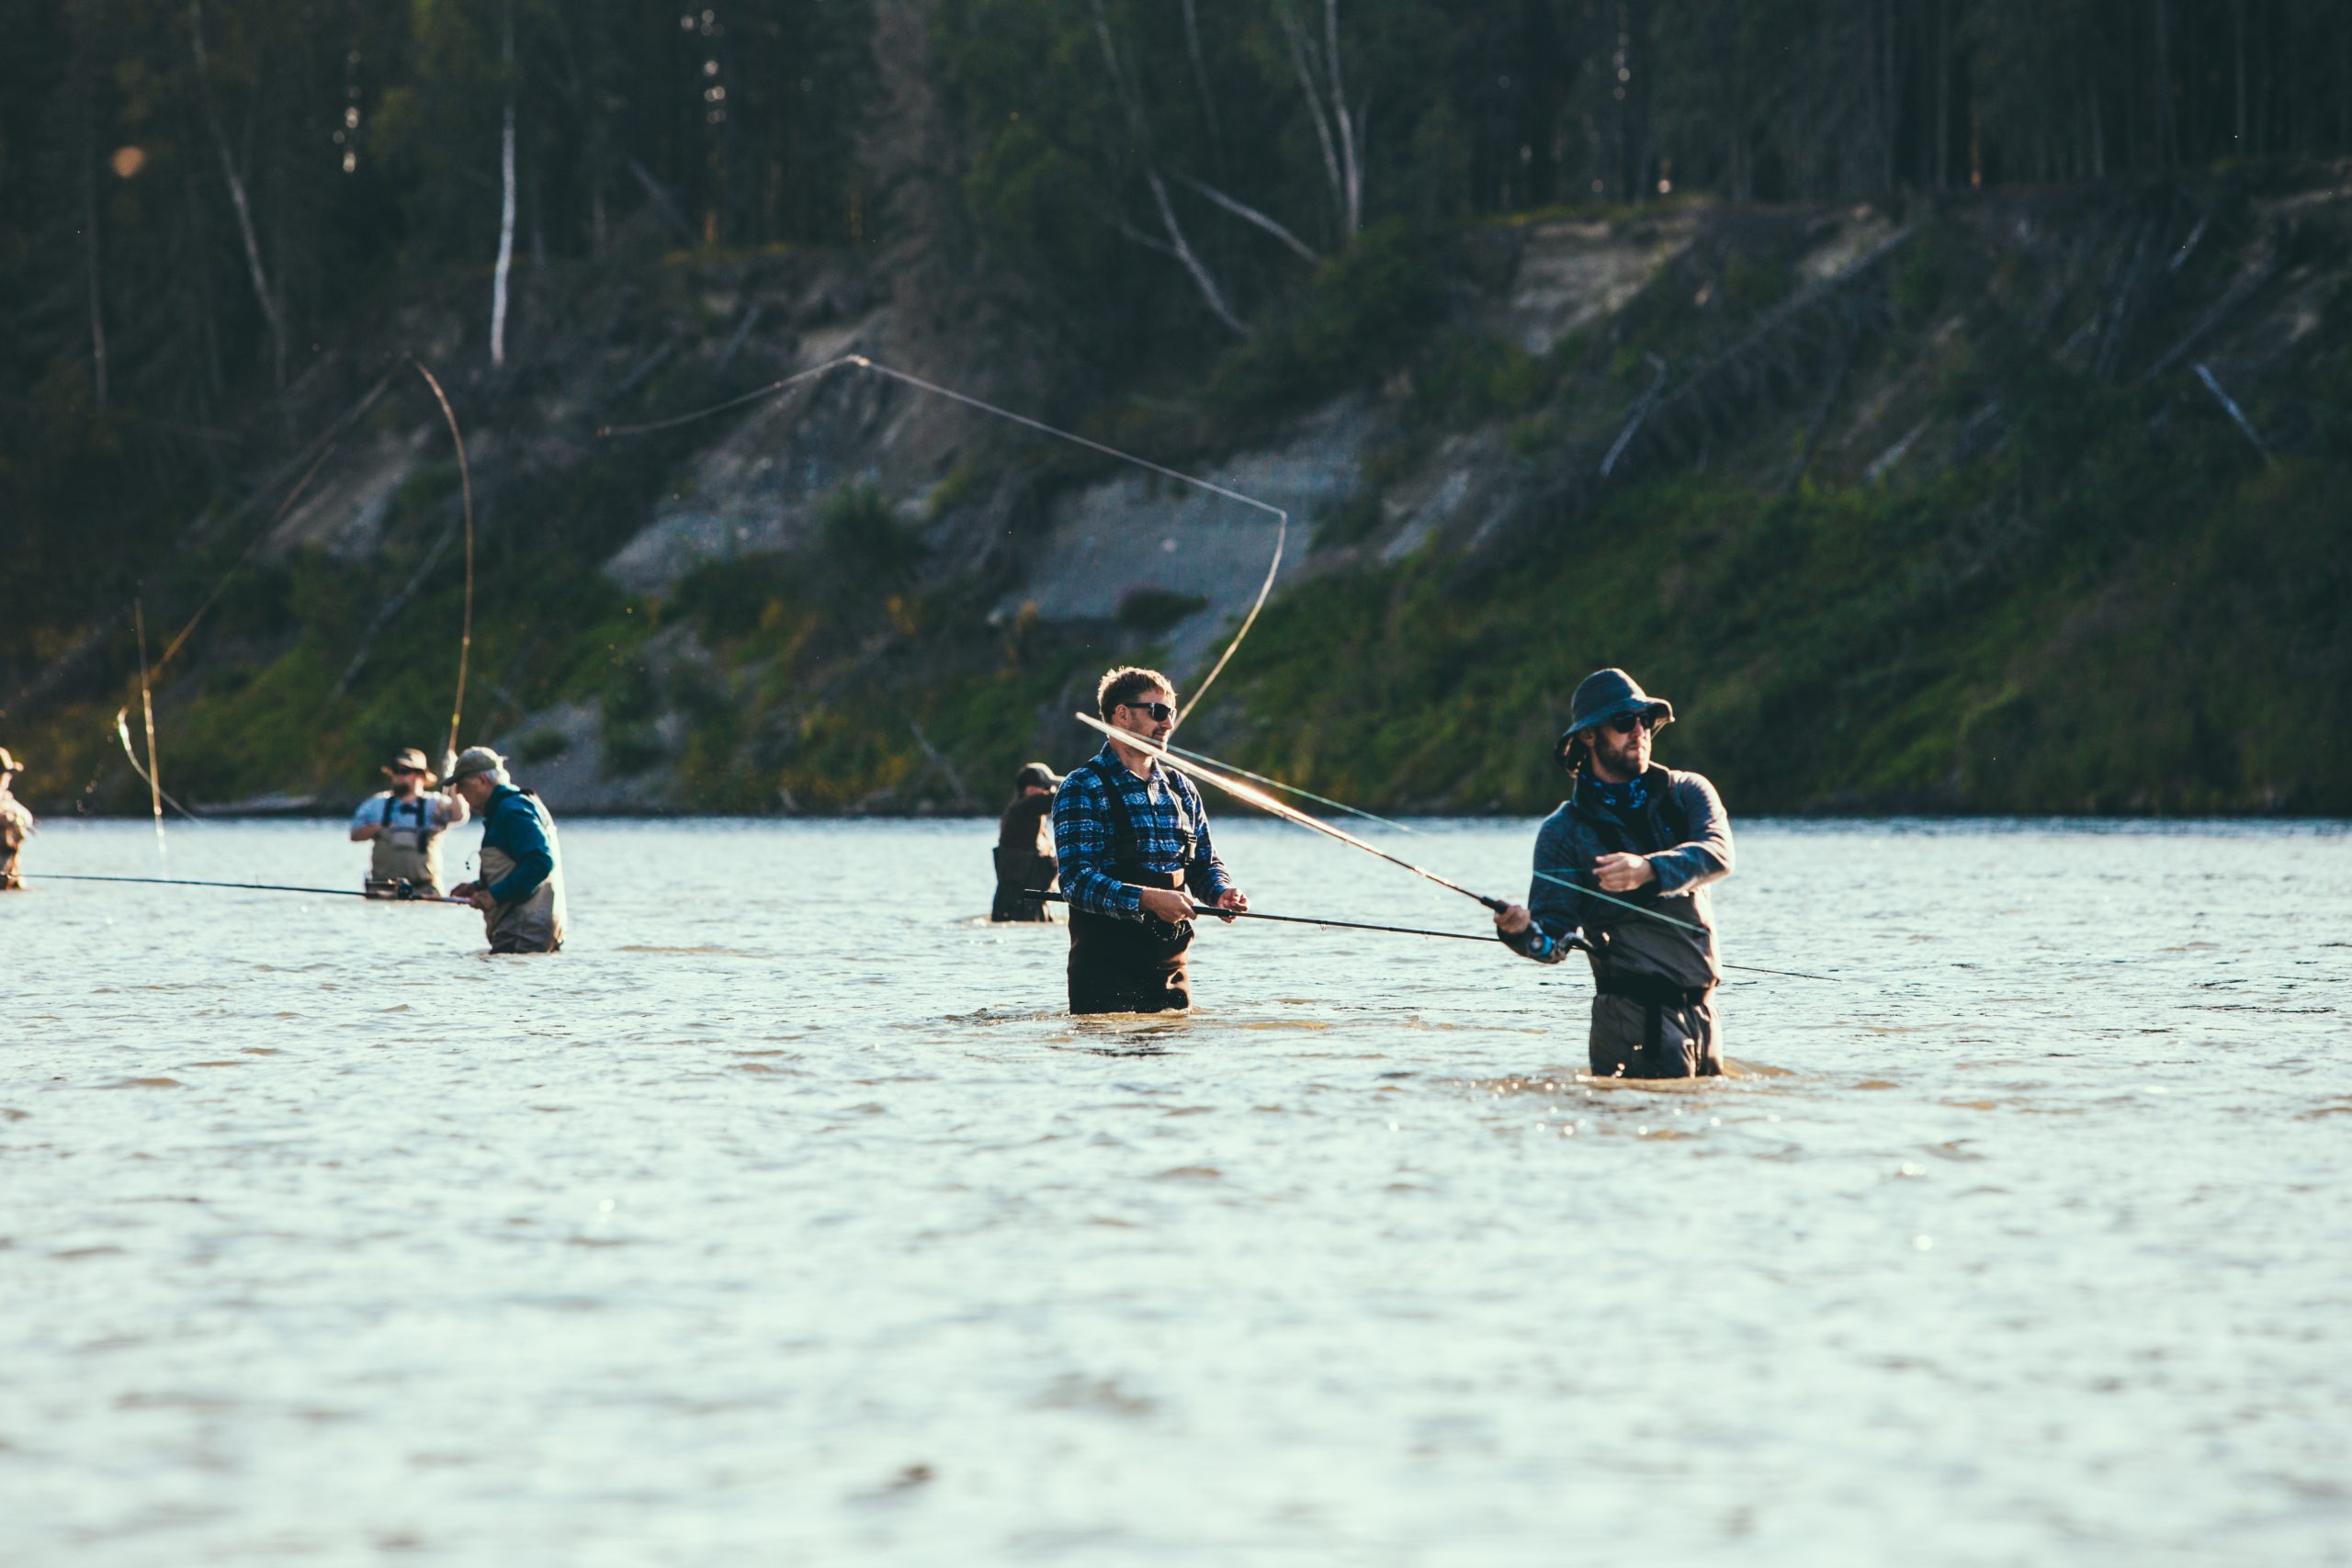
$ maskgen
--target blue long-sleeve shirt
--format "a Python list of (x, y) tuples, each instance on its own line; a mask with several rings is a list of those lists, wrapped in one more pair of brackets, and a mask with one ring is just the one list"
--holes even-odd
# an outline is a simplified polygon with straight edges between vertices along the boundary
[(1213, 849), (1205, 810), (1196, 787), (1182, 774), (1153, 762), (1144, 776), (1135, 774), (1107, 743), (1094, 758), (1069, 772), (1056, 795), (1053, 815), (1056, 848), (1064, 895), (1072, 908), (1102, 916), (1142, 920), (1139, 886), (1121, 881), (1110, 869), (1121, 838), (1110, 791), (1118, 790), (1136, 828), (1136, 869), (1158, 873), (1183, 872), (1187, 887), (1197, 902), (1210, 903), (1235, 885)]
[(515, 869), (486, 889), (500, 904), (512, 904), (530, 897), (554, 872), (556, 863), (551, 828), (544, 808), (536, 798), (511, 785), (502, 785), (493, 793), (483, 812), (483, 847), (497, 849), (514, 861)]
[[(1584, 782), (1539, 829), (1528, 906), (1533, 925), (1509, 945), (1541, 963), (1558, 963), (1573, 950), (1562, 939), (1579, 931), (1602, 949), (1600, 963), (1616, 971), (1663, 976), (1682, 986), (1711, 984), (1718, 976), (1709, 886), (1733, 872), (1734, 850), (1727, 812), (1713, 784), (1700, 774), (1657, 768), (1644, 782), (1660, 795), (1660, 811), (1617, 807)], [(1641, 854), (1656, 874), (1652, 884), (1610, 901), (1585, 896), (1599, 886), (1592, 867), (1598, 857), (1617, 852)], [(1652, 910), (1668, 919), (1652, 919), (1641, 910)]]

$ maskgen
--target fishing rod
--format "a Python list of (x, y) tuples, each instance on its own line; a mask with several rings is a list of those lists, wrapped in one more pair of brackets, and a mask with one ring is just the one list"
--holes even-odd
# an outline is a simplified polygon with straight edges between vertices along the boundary
[(461, 712), (467, 686), (474, 598), (475, 529), (469, 462), (464, 440), (452, 407), (439, 381), (420, 359), (410, 354), (408, 360), (426, 383), (439, 406), (453, 439), (460, 476), (464, 545), (464, 597), (458, 678), (443, 767), (444, 774), (455, 764)]
[(358, 890), (190, 879), (43, 873), (36, 880), (194, 886), (246, 891), (272, 891), (323, 896), (361, 897), (377, 901), (395, 901), (470, 907), (466, 901), (428, 894), (403, 881), (389, 895)]
[[(1506, 902), (1481, 895), (1380, 849), (1203, 765), (1180, 759), (1159, 744), (1083, 714), (1076, 714), (1081, 723), (1192, 776), (1209, 782), (1272, 815), (1342, 841), (1438, 885), (1475, 899), (1498, 914), (1510, 907)], [(1705, 935), (1705, 929), (1546, 873), (1538, 872), (1536, 875), (1637, 913)], [(1838, 984), (1837, 977), (1751, 965), (1723, 964), (1722, 968)], [(1590, 952), (1589, 944), (1577, 939), (1576, 944)]]
[[(1493, 943), (1500, 939), (1490, 935), (1445, 931), (1424, 928), (1411, 928), (1318, 918), (1281, 915), (1250, 910), (1233, 911), (1196, 904), (1192, 907), (1193, 916), (1202, 918), (1261, 919), (1283, 923)], [(1042, 902), (1069, 904), (1069, 898), (1063, 895), (1035, 890), (1024, 890), (1023, 897)], [(1586, 947), (1581, 938), (1572, 939), (1569, 945)]]
[(1272, 503), (883, 364), (859, 354), (847, 354), (801, 370), (759, 389), (674, 417), (639, 423), (602, 425), (596, 433), (598, 439), (650, 434), (673, 428), (781, 394), (794, 387), (843, 367), (861, 369), (1123, 462), (1272, 515), (1277, 522), (1277, 536), (1268, 570), (1238, 629), (1202, 682), (1180, 718), (1196, 707), (1248, 635), (1270, 597), (1285, 554), (1289, 512)]
[(1477, 902), (1498, 914), (1510, 907), (1506, 901), (1479, 893), (1383, 850), (1273, 797), (1263, 791), (1193, 761), (1181, 759), (1155, 741), (1128, 730), (1119, 729), (1096, 717), (1080, 713), (1073, 716), (1082, 724), (1124, 745), (1163, 761), (1177, 771), (1211, 784), (1270, 814), (1336, 840)]

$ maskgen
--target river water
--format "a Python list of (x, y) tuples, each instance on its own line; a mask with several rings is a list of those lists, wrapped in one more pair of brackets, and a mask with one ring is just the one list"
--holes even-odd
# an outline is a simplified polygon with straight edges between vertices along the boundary
[[(1062, 930), (986, 926), (989, 823), (572, 823), (565, 829), (573, 939), (554, 959), (486, 959), (469, 912), (338, 898), (38, 881), (40, 870), (156, 874), (145, 826), (61, 824), (33, 841), (34, 891), (0, 900), (8, 1032), (0, 1107), (0, 1562), (991, 1563), (2214, 1563), (2351, 1562), (2352, 835), (2342, 825), (1747, 824), (1719, 907), (1728, 960), (1834, 975), (1837, 984), (1742, 976), (1723, 995), (1735, 1080), (1684, 1092), (1580, 1085), (1586, 978), (1464, 943), (1241, 924), (1201, 936), (1193, 1017), (1075, 1021), (1061, 1013)], [(1221, 824), (1223, 853), (1259, 908), (1480, 930), (1475, 906), (1295, 829)], [(175, 829), (164, 874), (356, 886), (359, 853), (329, 824)], [(1442, 823), (1396, 844), (1454, 878), (1521, 896), (1532, 823)]]

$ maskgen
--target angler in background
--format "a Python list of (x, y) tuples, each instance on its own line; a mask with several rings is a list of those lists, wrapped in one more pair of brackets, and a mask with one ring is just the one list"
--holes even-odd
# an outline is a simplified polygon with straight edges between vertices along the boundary
[(559, 952), (564, 940), (566, 913), (561, 863), (554, 822), (543, 803), (532, 792), (515, 787), (507, 773), (504, 759), (486, 746), (465, 750), (453, 765), (448, 784), (483, 822), (479, 881), (468, 881), (450, 890), (450, 897), (468, 901), (482, 912), (492, 953), (536, 953)]
[[(1069, 1005), (1072, 1013), (1182, 1010), (1191, 1006), (1187, 961), (1193, 902), (1240, 912), (1249, 905), (1215, 853), (1201, 796), (1190, 779), (1113, 737), (1095, 756), (1069, 772), (1053, 799), (1055, 844), (1070, 913), (1071, 945), (1068, 968)], [(1104, 723), (1156, 745), (1166, 741), (1175, 726), (1175, 695), (1165, 675), (1126, 666), (1107, 671), (1098, 685), (1097, 710)]]
[(401, 883), (430, 898), (442, 897), (441, 833), (469, 819), (468, 803), (452, 791), (435, 789), (437, 782), (421, 750), (410, 747), (394, 754), (382, 769), (391, 781), (389, 788), (365, 800), (353, 814), (350, 840), (371, 843), (370, 867), (365, 886), (371, 897), (399, 897)]
[[(1555, 756), (1571, 776), (1571, 794), (1539, 829), (1529, 906), (1511, 906), (1495, 915), (1498, 931), (1513, 950), (1542, 964), (1564, 959), (1581, 928), (1597, 984), (1588, 1042), (1593, 1074), (1647, 1079), (1713, 1076), (1722, 1073), (1721, 1028), (1713, 996), (1721, 976), (1707, 886), (1731, 873), (1734, 852), (1727, 816), (1714, 786), (1703, 776), (1652, 764), (1652, 736), (1674, 718), (1670, 704), (1649, 696), (1623, 670), (1596, 671), (1577, 686)], [(1593, 888), (1622, 903), (1588, 896)]]
[(1053, 892), (1058, 871), (1050, 823), (1055, 791), (1062, 781), (1045, 762), (1031, 762), (1021, 769), (1013, 783), (1013, 796), (1000, 818), (1000, 837), (993, 852), (996, 884), (990, 919), (999, 922), (1046, 922), (1051, 920), (1045, 903), (1023, 895), (1030, 890)]
[(0, 748), (0, 891), (20, 890), (19, 862), (22, 847), (36, 828), (31, 812), (14, 796), (12, 787), (14, 776), (22, 766), (5, 748)]

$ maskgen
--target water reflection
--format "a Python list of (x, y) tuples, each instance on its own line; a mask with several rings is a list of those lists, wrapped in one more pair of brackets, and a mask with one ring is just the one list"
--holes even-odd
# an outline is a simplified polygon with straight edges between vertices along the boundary
[[(1665, 1088), (1583, 1077), (1585, 981), (1460, 944), (1261, 925), (1204, 931), (1191, 1018), (1074, 1020), (1060, 1011), (1064, 932), (985, 924), (987, 830), (968, 824), (567, 824), (577, 932), (559, 958), (487, 961), (465, 914), (342, 900), (52, 884), (0, 904), (15, 1021), (0, 1087), (1, 1562), (93, 1564), (371, 1557), (631, 1562), (658, 1560), (1551, 1562), (1598, 1540), (1628, 1558), (1769, 1562), (2324, 1561), (2352, 1524), (2337, 1457), (2352, 1378), (2334, 1347), (2352, 1282), (2335, 1241), (2352, 1113), (2342, 1062), (2352, 839), (2334, 829), (1751, 824), (1721, 903), (1728, 958), (1838, 974), (1838, 986), (1751, 976), (1724, 992), (1733, 1077)], [(1476, 928), (1475, 908), (1286, 829), (1228, 823), (1220, 841), (1257, 907)], [(175, 834), (172, 874), (300, 882), (356, 874), (335, 834), (277, 824)], [(1523, 882), (1531, 826), (1426, 823), (1415, 856), (1479, 886)], [(150, 871), (152, 834), (66, 823), (37, 842), (40, 870)], [(910, 907), (900, 867), (971, 865), (963, 901)]]

